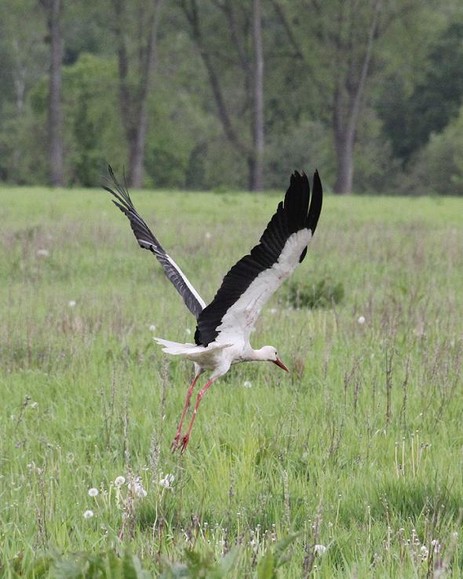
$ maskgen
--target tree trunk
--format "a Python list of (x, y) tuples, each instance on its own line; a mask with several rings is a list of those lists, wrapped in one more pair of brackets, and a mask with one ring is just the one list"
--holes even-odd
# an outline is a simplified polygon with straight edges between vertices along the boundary
[(162, 0), (154, 0), (152, 11), (150, 15), (150, 20), (148, 32), (148, 39), (146, 53), (142, 61), (139, 96), (139, 101), (137, 125), (133, 141), (130, 148), (130, 165), (131, 183), (133, 187), (141, 187), (143, 183), (143, 170), (145, 151), (146, 137), (148, 125), (148, 97), (152, 79), (157, 61), (157, 41), (162, 3)]
[(148, 97), (156, 62), (157, 37), (163, 0), (153, 0), (147, 18), (147, 38), (138, 40), (146, 42), (146, 48), (142, 47), (137, 51), (139, 60), (137, 68), (140, 71), (137, 80), (132, 88), (129, 81), (130, 65), (125, 32), (124, 28), (127, 5), (123, 0), (113, 0), (113, 5), (116, 17), (115, 30), (118, 48), (119, 86), (119, 99), (123, 124), (129, 150), (128, 182), (131, 187), (141, 187), (143, 183), (143, 170), (147, 129), (148, 125)]
[(49, 176), (51, 186), (62, 186), (64, 182), (63, 159), (62, 114), (61, 100), (62, 86), (61, 72), (63, 52), (63, 42), (61, 26), (62, 4), (61, 0), (41, 0), (41, 3), (46, 12), (50, 46), (50, 64), (49, 83), (48, 106), (48, 142)]
[(336, 164), (336, 181), (334, 187), (334, 192), (338, 194), (348, 194), (352, 192), (354, 166), (353, 162), (354, 144), (354, 134), (344, 132), (335, 136)]
[(354, 153), (356, 133), (364, 94), (373, 52), (374, 43), (377, 31), (382, 0), (374, 0), (373, 7), (373, 14), (368, 31), (368, 36), (360, 72), (358, 79), (353, 79), (351, 70), (346, 78), (338, 78), (336, 84), (333, 109), (333, 123), (337, 168), (334, 192), (340, 194), (348, 194), (352, 192), (354, 167)]
[(264, 68), (264, 63), (262, 39), (262, 23), (261, 0), (253, 0), (253, 34), (254, 56), (254, 74), (253, 125), (253, 138), (254, 160), (251, 176), (251, 191), (261, 191), (263, 187), (264, 137), (264, 104), (263, 100), (264, 90), (263, 86)]
[(252, 15), (252, 32), (253, 54), (249, 52), (247, 40), (242, 38), (235, 17), (234, 11), (237, 3), (227, 2), (217, 4), (223, 11), (227, 19), (227, 23), (237, 54), (242, 76), (244, 80), (246, 107), (250, 102), (249, 136), (243, 137), (243, 133), (228, 107), (225, 98), (225, 91), (221, 83), (220, 67), (214, 61), (215, 54), (207, 45), (207, 36), (203, 34), (201, 26), (202, 22), (199, 12), (200, 3), (196, 0), (182, 0), (181, 6), (190, 26), (192, 38), (197, 47), (206, 70), (217, 109), (217, 114), (226, 138), (233, 147), (246, 161), (248, 168), (248, 185), (251, 191), (261, 190), (263, 186), (264, 122), (263, 87), (263, 69), (264, 65), (262, 41), (262, 27), (261, 0), (253, 0)]

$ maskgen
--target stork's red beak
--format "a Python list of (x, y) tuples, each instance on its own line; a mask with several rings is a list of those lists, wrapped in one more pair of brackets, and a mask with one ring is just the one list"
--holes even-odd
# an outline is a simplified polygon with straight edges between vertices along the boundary
[(272, 360), (274, 364), (275, 364), (287, 372), (289, 372), (289, 370), (283, 362), (278, 358), (274, 361)]

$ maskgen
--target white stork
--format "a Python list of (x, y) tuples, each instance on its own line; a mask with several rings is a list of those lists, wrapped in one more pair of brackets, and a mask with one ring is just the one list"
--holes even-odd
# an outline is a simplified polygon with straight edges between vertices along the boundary
[[(227, 373), (233, 363), (249, 361), (270, 361), (284, 370), (289, 371), (279, 358), (276, 348), (268, 345), (256, 350), (251, 347), (249, 339), (262, 307), (305, 257), (308, 245), (316, 228), (322, 206), (322, 187), (318, 172), (314, 173), (312, 196), (307, 175), (294, 172), (284, 199), (279, 205), (256, 246), (230, 269), (211, 303), (207, 306), (180, 268), (166, 252), (135, 208), (125, 186), (119, 183), (110, 167), (108, 167), (114, 188), (104, 186), (115, 198), (114, 203), (128, 218), (135, 236), (141, 248), (150, 250), (161, 264), (166, 274), (197, 321), (194, 343), (180, 343), (154, 338), (167, 354), (182, 356), (194, 362), (195, 375), (187, 391), (185, 402), (176, 434), (172, 443), (172, 450), (180, 449), (182, 453), (187, 447), (200, 402), (206, 392), (217, 379)], [(182, 435), (184, 419), (189, 408), (194, 388), (201, 374), (207, 370), (211, 372), (209, 378), (198, 394), (191, 419), (186, 433)]]

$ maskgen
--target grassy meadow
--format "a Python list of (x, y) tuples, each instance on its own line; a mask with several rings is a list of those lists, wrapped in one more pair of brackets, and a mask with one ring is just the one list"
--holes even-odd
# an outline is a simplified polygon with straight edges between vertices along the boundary
[[(139, 249), (126, 220), (103, 190), (57, 190), (1, 187), (0, 306), (0, 575), (6, 577), (293, 577), (459, 577), (463, 575), (462, 519), (463, 515), (463, 198), (327, 197), (313, 243), (293, 280), (299, 284), (341, 285), (345, 295), (339, 303), (311, 309), (290, 308), (286, 285), (265, 308), (252, 339), (254, 347), (272, 343), (292, 373), (287, 374), (271, 364), (241, 364), (213, 386), (203, 400), (188, 449), (182, 457), (169, 451), (192, 371), (190, 363), (165, 356), (152, 340), (153, 335), (180, 341), (191, 341), (195, 323), (150, 253)], [(258, 195), (239, 193), (131, 192), (134, 203), (206, 301), (212, 298), (226, 270), (255, 243), (283, 194)]]

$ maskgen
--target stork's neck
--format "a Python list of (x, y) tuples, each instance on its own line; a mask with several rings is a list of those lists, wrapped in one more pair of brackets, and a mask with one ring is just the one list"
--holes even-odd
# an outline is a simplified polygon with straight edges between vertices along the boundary
[(251, 347), (246, 351), (244, 355), (244, 359), (248, 361), (267, 361), (269, 356), (269, 352), (270, 346), (265, 346), (256, 350)]

